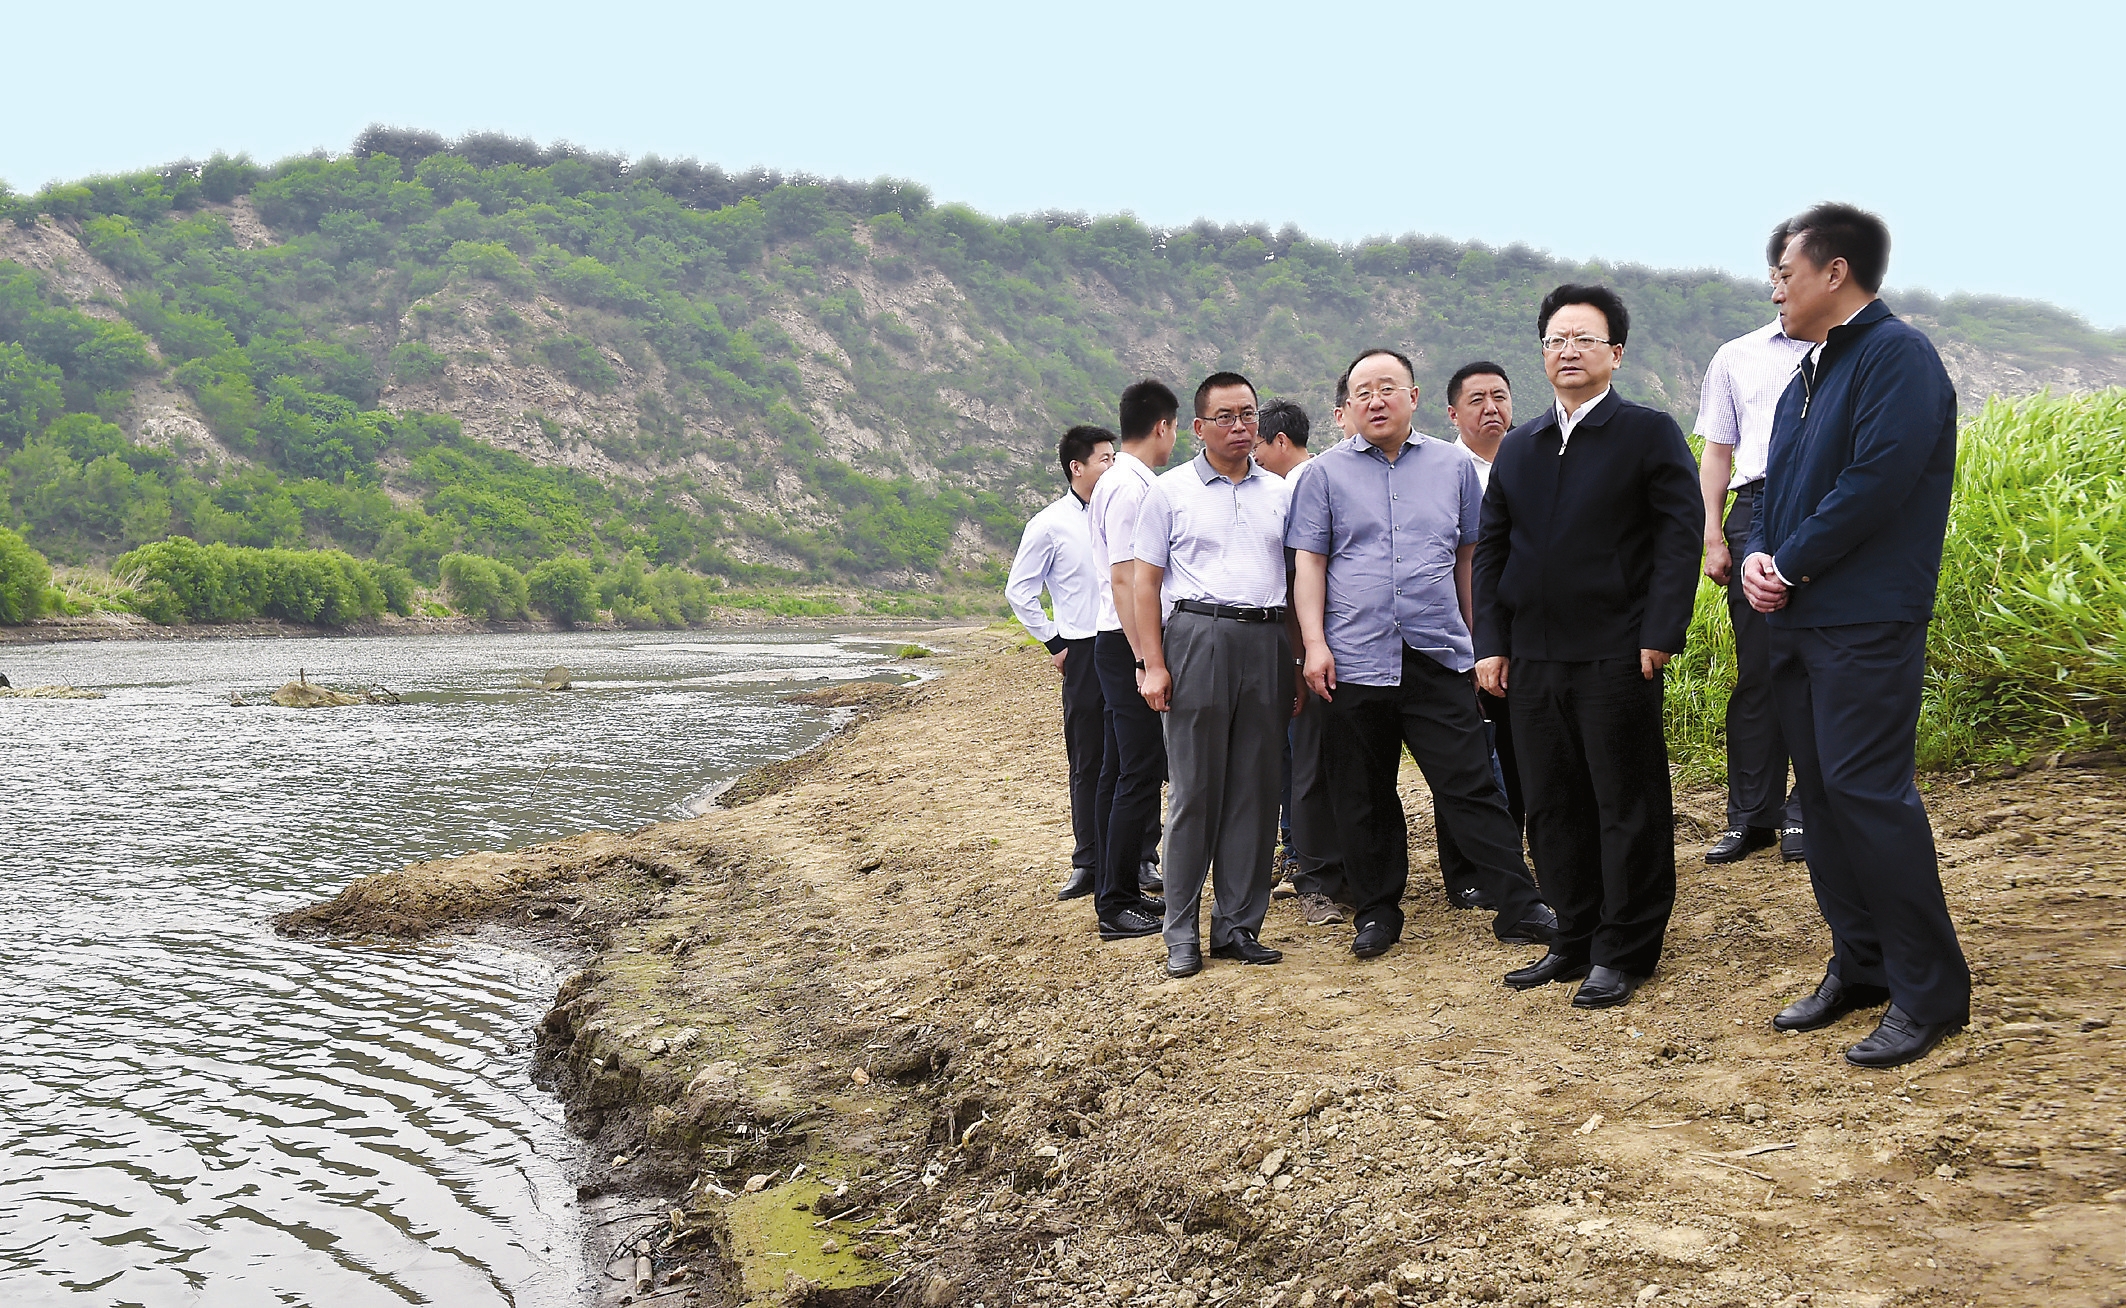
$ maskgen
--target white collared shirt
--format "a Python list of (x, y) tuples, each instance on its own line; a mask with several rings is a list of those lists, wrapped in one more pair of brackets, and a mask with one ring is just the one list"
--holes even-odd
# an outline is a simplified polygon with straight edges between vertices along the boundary
[[(1027, 524), (1005, 588), (1006, 600), (1031, 636), (1045, 644), (1052, 639), (1078, 640), (1093, 637), (1098, 627), (1100, 591), (1093, 556), (1088, 505), (1070, 491), (1035, 515)], [(1043, 611), (1039, 598), (1045, 586), (1053, 602), (1053, 618)]]
[(1612, 388), (1605, 386), (1602, 391), (1575, 409), (1567, 411), (1562, 400), (1555, 401), (1554, 408), (1558, 418), (1561, 432), (1561, 457), (1575, 429), (1590, 411), (1610, 394)]
[(1113, 598), (1111, 569), (1114, 564), (1135, 559), (1133, 543), (1135, 525), (1145, 494), (1157, 476), (1144, 462), (1128, 451), (1117, 452), (1113, 466), (1097, 481), (1089, 506), (1089, 527), (1098, 588), (1097, 630), (1118, 631), (1123, 628)]
[(1488, 480), (1493, 466), (1492, 461), (1479, 456), (1459, 435), (1452, 443), (1462, 450), (1472, 462), (1477, 472), (1480, 490), (1488, 492)]
[(1135, 532), (1136, 558), (1165, 570), (1161, 583), (1162, 613), (1170, 614), (1175, 600), (1191, 600), (1241, 607), (1274, 607), (1286, 604), (1285, 540), (1291, 485), (1249, 459), (1247, 472), (1237, 482), (1216, 472), (1202, 454), (1158, 477), (1145, 496)]
[(1695, 430), (1708, 442), (1734, 447), (1730, 489), (1763, 479), (1776, 407), (1802, 358), (1809, 353), (1810, 343), (1786, 336), (1777, 318), (1768, 325), (1723, 344), (1714, 355), (1706, 371)]

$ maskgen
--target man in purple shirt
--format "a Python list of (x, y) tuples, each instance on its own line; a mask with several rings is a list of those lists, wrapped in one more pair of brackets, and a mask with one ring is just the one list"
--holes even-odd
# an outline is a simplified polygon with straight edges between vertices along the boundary
[(1400, 938), (1408, 867), (1407, 828), (1396, 784), (1402, 750), (1407, 744), (1488, 897), (1499, 905), (1493, 933), (1509, 943), (1550, 943), (1557, 920), (1541, 899), (1521, 853), (1521, 840), (1495, 781), (1472, 680), (1471, 567), (1482, 504), (1477, 474), (1466, 454), (1442, 442), (1416, 437), (1411, 427), (1417, 396), (1411, 362), (1400, 353), (1376, 348), (1361, 355), (1345, 372), (1348, 418), (1358, 435), (1324, 453), (1296, 490), (1285, 541), (1296, 552), (1294, 591), (1308, 686), (1329, 705), (1333, 733), (1326, 752), (1344, 847), (1346, 883), (1357, 920), (1353, 952), (1363, 959), (1383, 954)]

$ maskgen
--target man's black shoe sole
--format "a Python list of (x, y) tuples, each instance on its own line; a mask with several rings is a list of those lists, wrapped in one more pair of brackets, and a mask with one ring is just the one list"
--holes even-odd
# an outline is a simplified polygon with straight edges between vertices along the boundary
[(1283, 953), (1273, 950), (1274, 956), (1264, 957), (1249, 957), (1213, 946), (1211, 957), (1253, 965), (1272, 965), (1282, 963)]

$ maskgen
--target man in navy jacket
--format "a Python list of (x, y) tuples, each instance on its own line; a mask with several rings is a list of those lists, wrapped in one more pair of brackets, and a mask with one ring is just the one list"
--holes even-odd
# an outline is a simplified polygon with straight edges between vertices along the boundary
[(1876, 295), (1886, 270), (1890, 236), (1879, 218), (1851, 206), (1824, 204), (1793, 220), (1774, 295), (1787, 336), (1818, 343), (1779, 402), (1764, 495), (1744, 565), (1743, 585), (1753, 607), (1768, 616), (1774, 694), (1810, 828), (1807, 859), (1817, 900), (1833, 937), (1834, 955), (1819, 988), (1772, 1019), (1781, 1030), (1817, 1030), (1854, 1011), (1890, 1001), (1877, 1029), (1845, 1055), (1856, 1066), (1892, 1067), (1918, 1059), (1968, 1020), (1970, 977), (1944, 898), (1930, 824), (1914, 780), (1916, 724), (1920, 713), (1927, 628), (1933, 609), (1956, 458), (1956, 396), (1928, 338), (1892, 315)]
[(1684, 647), (1697, 587), (1703, 512), (1693, 459), (1678, 424), (1665, 412), (1624, 400), (1609, 387), (1630, 330), (1627, 309), (1608, 287), (1565, 285), (1549, 293), (1539, 311), (1538, 329), (1556, 402), (1502, 439), (1484, 498), (1474, 561), (1476, 674), (1483, 691), (1508, 698), (1536, 876), (1559, 921), (1549, 954), (1504, 978), (1517, 989), (1586, 977), (1571, 1002), (1590, 1009), (1624, 1004), (1658, 963), (1676, 890), (1672, 791), (1662, 722), (1663, 666)]

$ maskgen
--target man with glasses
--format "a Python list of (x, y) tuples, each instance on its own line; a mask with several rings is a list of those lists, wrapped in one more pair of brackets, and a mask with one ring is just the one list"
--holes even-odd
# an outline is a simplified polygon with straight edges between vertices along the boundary
[[(1286, 853), (1293, 892), (1297, 894), (1305, 921), (1311, 926), (1334, 925), (1345, 921), (1345, 911), (1337, 899), (1345, 893), (1339, 839), (1331, 803), (1324, 754), (1325, 703), (1310, 693), (1301, 692), (1301, 709), (1289, 726), (1284, 754), (1280, 835)], [(1283, 479), (1295, 496), (1303, 477), (1316, 466), (1308, 448), (1311, 423), (1303, 407), (1285, 399), (1262, 406), (1253, 454), (1257, 462)], [(1285, 549), (1288, 577), (1293, 565), (1293, 550)]]
[(1411, 430), (1417, 395), (1411, 362), (1398, 352), (1376, 348), (1361, 355), (1346, 371), (1349, 416), (1359, 435), (1324, 453), (1298, 489), (1285, 542), (1296, 551), (1294, 587), (1308, 689), (1327, 702), (1336, 732), (1328, 757), (1344, 844), (1346, 880), (1357, 926), (1353, 949), (1358, 958), (1378, 957), (1399, 941), (1405, 921), (1400, 904), (1408, 873), (1407, 827), (1396, 785), (1402, 751), (1408, 746), (1480, 887), (1498, 906), (1493, 933), (1509, 943), (1549, 943), (1557, 920), (1542, 902), (1521, 855), (1521, 842), (1496, 782), (1471, 682), (1470, 578), (1481, 504), (1476, 472), (1465, 454)]
[(1624, 400), (1610, 388), (1626, 343), (1630, 318), (1621, 300), (1607, 287), (1567, 284), (1545, 296), (1537, 328), (1556, 403), (1505, 435), (1492, 471), (1475, 558), (1477, 675), (1480, 686), (1508, 702), (1527, 806), (1529, 843), (1542, 886), (1560, 921), (1550, 952), (1538, 963), (1506, 975), (1507, 984), (1521, 989), (1586, 977), (1572, 1002), (1580, 1008), (1624, 1005), (1658, 963), (1675, 893), (1673, 802), (1662, 719), (1662, 669), (1683, 648), (1696, 594), (1702, 509), (1693, 460), (1680, 428), (1666, 412)]
[(1186, 465), (1161, 475), (1146, 494), (1135, 532), (1136, 576), (1133, 584), (1144, 702), (1164, 716), (1171, 786), (1165, 867), (1167, 975), (1179, 978), (1201, 971), (1200, 899), (1207, 874), (1213, 884), (1212, 954), (1250, 964), (1280, 963), (1282, 952), (1260, 944), (1258, 934), (1268, 906), (1278, 799), (1280, 740), (1295, 706), (1295, 680), (1287, 622), (1284, 541), (1289, 489), (1250, 456), (1258, 428), (1257, 395), (1245, 376), (1221, 371), (1205, 379), (1196, 392), (1193, 431), (1203, 451)]
[[(1785, 862), (1802, 861), (1806, 855), (1798, 790), (1788, 790), (1788, 755), (1772, 695), (1768, 624), (1749, 604), (1735, 560), (1747, 541), (1764, 488), (1774, 411), (1810, 344), (1788, 336), (1777, 317), (1769, 324), (1720, 347), (1705, 374), (1696, 431), (1705, 441), (1701, 463), (1706, 577), (1725, 587), (1736, 649), (1737, 676), (1725, 712), (1728, 794), (1725, 829), (1703, 857), (1707, 864), (1731, 864), (1776, 841)], [(1783, 222), (1772, 234), (1766, 256), (1774, 279), (1788, 239)]]

